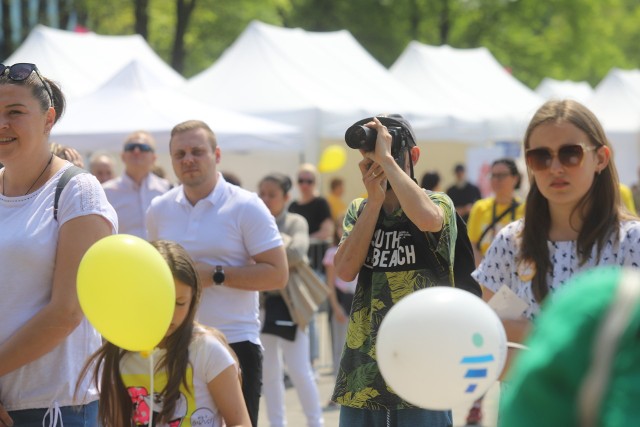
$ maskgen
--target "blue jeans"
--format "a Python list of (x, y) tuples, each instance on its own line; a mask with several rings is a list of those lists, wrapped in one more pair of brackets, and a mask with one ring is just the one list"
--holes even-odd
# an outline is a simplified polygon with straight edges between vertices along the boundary
[(423, 409), (377, 410), (359, 409), (341, 406), (339, 422), (339, 427), (450, 427), (453, 425), (451, 411), (434, 411)]
[[(59, 408), (61, 414), (64, 427), (98, 427), (98, 400), (89, 404), (80, 406), (67, 406)], [(60, 419), (54, 420), (51, 418), (53, 410), (52, 409), (46, 417), (47, 409), (32, 409), (13, 411), (9, 412), (9, 416), (13, 419), (15, 427), (37, 427), (48, 426), (51, 421), (54, 426), (61, 426)]]

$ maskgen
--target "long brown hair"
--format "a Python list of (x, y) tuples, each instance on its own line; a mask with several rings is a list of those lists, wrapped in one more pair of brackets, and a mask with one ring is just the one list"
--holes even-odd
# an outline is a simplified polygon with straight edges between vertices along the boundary
[[(167, 424), (174, 411), (176, 402), (180, 395), (180, 383), (188, 387), (186, 373), (189, 362), (189, 353), (188, 349), (194, 334), (194, 320), (201, 293), (201, 286), (195, 265), (185, 249), (175, 242), (161, 240), (150, 243), (157, 249), (167, 262), (175, 280), (178, 280), (192, 288), (192, 297), (187, 315), (182, 324), (170, 335), (165, 340), (166, 354), (159, 360), (157, 370), (166, 369), (168, 381), (161, 393), (163, 397), (163, 408), (159, 415), (160, 421)], [(82, 371), (80, 378), (84, 378), (92, 366), (94, 367), (92, 376), (95, 383), (100, 385), (99, 421), (105, 426), (132, 426), (133, 405), (121, 377), (120, 368), (121, 360), (128, 351), (120, 348), (106, 340), (99, 350), (90, 357)]]
[[(609, 233), (619, 230), (620, 217), (625, 216), (620, 210), (619, 181), (612, 154), (608, 165), (595, 176), (591, 187), (571, 212), (571, 218), (578, 216), (583, 222), (578, 234), (577, 244), (580, 266), (587, 261), (595, 244), (597, 247), (597, 254), (599, 258)], [(552, 267), (547, 242), (551, 225), (548, 200), (542, 195), (530, 170), (529, 173), (531, 185), (527, 196), (521, 247), (519, 256), (521, 260), (535, 264), (536, 272), (531, 284), (536, 301), (541, 302), (548, 293), (547, 275)], [(531, 134), (540, 125), (551, 123), (569, 123), (581, 130), (588, 136), (590, 144), (596, 147), (607, 146), (612, 153), (611, 146), (600, 123), (593, 113), (580, 103), (570, 100), (551, 100), (542, 105), (533, 116), (525, 133), (524, 144), (525, 150), (529, 148)]]

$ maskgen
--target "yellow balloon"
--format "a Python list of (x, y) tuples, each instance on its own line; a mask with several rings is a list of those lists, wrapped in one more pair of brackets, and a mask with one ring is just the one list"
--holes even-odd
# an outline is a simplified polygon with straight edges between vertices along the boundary
[(93, 244), (83, 257), (79, 266), (77, 281), (77, 288), (80, 305), (89, 322), (111, 343), (130, 351), (150, 351), (163, 339), (171, 322), (175, 305), (175, 286), (171, 270), (162, 256), (150, 243), (138, 237), (124, 234), (119, 234), (106, 237)]
[(346, 161), (346, 149), (340, 145), (335, 144), (327, 147), (323, 152), (318, 166), (318, 170), (322, 173), (326, 173), (331, 172), (338, 170), (343, 167)]

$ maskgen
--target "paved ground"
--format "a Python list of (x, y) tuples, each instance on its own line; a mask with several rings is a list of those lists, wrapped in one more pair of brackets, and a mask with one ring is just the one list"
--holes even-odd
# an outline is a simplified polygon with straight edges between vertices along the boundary
[[(316, 364), (319, 373), (317, 382), (322, 406), (326, 406), (333, 389), (333, 377), (331, 373), (331, 363), (329, 335), (325, 313), (320, 313), (317, 320), (320, 338), (320, 356)], [(287, 412), (288, 427), (306, 427), (306, 420), (294, 388), (288, 388), (286, 392), (285, 401)], [(497, 382), (488, 392), (483, 405), (484, 416), (483, 427), (496, 427), (497, 404), (499, 397), (499, 386)], [(324, 411), (325, 427), (338, 427), (339, 410)], [(462, 407), (453, 409), (455, 427), (464, 426), (468, 408)], [(266, 404), (263, 396), (260, 406), (259, 427), (269, 427), (266, 411)]]

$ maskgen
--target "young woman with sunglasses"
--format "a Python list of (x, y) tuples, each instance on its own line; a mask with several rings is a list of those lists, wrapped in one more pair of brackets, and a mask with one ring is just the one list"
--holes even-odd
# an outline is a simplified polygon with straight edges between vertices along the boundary
[(529, 305), (521, 319), (503, 320), (509, 341), (522, 342), (527, 335), (533, 319), (546, 297), (560, 287), (575, 273), (599, 265), (640, 266), (640, 251), (637, 244), (640, 239), (640, 222), (621, 207), (617, 172), (613, 160), (611, 147), (597, 118), (584, 106), (574, 101), (548, 101), (541, 106), (531, 120), (524, 137), (525, 156), (531, 185), (527, 198), (524, 218), (508, 225), (496, 237), (473, 276), (485, 289), (483, 296), (487, 300), (505, 284)]
[(88, 356), (101, 345), (100, 337), (83, 316), (76, 294), (76, 276), (80, 261), (86, 250), (98, 240), (117, 231), (117, 218), (98, 181), (92, 175), (83, 173), (72, 177), (60, 195), (56, 218), (53, 211), (57, 183), (71, 164), (50, 152), (49, 136), (51, 129), (64, 112), (65, 100), (60, 88), (53, 82), (41, 76), (35, 64), (15, 64), (11, 66), (0, 65), (0, 160), (4, 165), (0, 172), (0, 296), (0, 425), (33, 426), (49, 425), (80, 426), (93, 426), (97, 424), (97, 390), (87, 382), (82, 385), (86, 391), (80, 400), (73, 397), (73, 389), (80, 370)]

